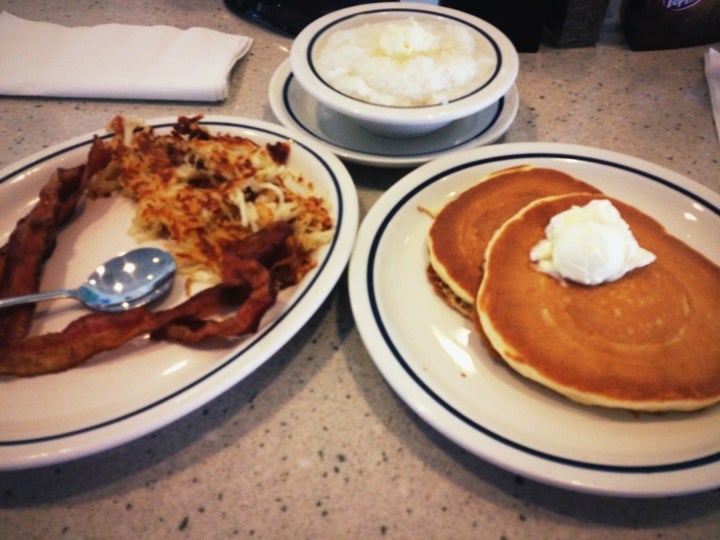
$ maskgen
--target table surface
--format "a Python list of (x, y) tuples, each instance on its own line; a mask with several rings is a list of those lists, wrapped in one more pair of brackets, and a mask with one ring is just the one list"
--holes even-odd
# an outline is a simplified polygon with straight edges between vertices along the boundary
[[(62, 464), (24, 471), (0, 472), (0, 538), (192, 537), (197, 538), (402, 538), (420, 535), (430, 538), (648, 538), (679, 539), (720, 537), (720, 490), (677, 497), (645, 499), (618, 498), (570, 492), (522, 478), (471, 455), (428, 426), (405, 405), (385, 383), (362, 344), (350, 312), (345, 275), (327, 300), (299, 334), (292, 347), (285, 347), (249, 377), (198, 410), (152, 434), (99, 454)], [(572, 142), (622, 152), (662, 165), (720, 192), (720, 147), (714, 126), (702, 59), (707, 46), (665, 51), (629, 51), (619, 30), (617, 1), (612, 1), (597, 47), (558, 49), (544, 44), (538, 52), (520, 54), (519, 115), (500, 142), (533, 141)], [(275, 121), (267, 100), (267, 86), (274, 69), (287, 57), (291, 40), (247, 23), (226, 9), (220, 0), (127, 0), (123, 2), (1, 0), (0, 8), (22, 17), (71, 25), (90, 25), (108, 22), (206, 27), (254, 37), (253, 48), (231, 73), (229, 99), (217, 104), (0, 97), (0, 168), (60, 141), (103, 127), (114, 114), (148, 118), (187, 114), (223, 114)], [(384, 190), (408, 171), (347, 164), (357, 186), (362, 217)]]

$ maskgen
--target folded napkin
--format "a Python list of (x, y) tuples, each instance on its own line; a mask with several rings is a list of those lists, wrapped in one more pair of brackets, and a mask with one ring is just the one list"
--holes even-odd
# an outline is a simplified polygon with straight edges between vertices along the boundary
[(167, 26), (141, 26), (117, 24), (106, 24), (90, 27), (67, 27), (50, 23), (25, 20), (3, 11), (0, 15), (0, 93), (5, 95), (205, 101), (221, 101), (227, 97), (228, 76), (232, 67), (251, 47), (252, 39), (203, 28), (180, 29)]
[(719, 140), (720, 140), (720, 52), (713, 48), (709, 48), (705, 55), (705, 72), (711, 100), (711, 105), (713, 112), (715, 124)]

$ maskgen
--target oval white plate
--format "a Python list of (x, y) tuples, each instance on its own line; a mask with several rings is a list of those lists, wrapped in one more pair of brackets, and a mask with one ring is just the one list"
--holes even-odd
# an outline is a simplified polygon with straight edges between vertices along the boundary
[(501, 99), (487, 108), (466, 118), (457, 120), (430, 134), (413, 138), (390, 138), (377, 135), (368, 131), (351, 119), (333, 111), (319, 103), (303, 89), (291, 72), (290, 63), (287, 59), (276, 69), (269, 86), (268, 97), (274, 115), (285, 126), (299, 130), (325, 146), (341, 158), (348, 161), (372, 166), (407, 167), (422, 164), (449, 151), (489, 144), (495, 141), (505, 133), (515, 119), (519, 105), (519, 94), (515, 86)]
[[(186, 347), (165, 343), (146, 343), (135, 341), (66, 372), (29, 378), (0, 377), (0, 469), (31, 467), (68, 460), (116, 446), (154, 430), (186, 414), (233, 386), (266, 361), (302, 327), (334, 287), (350, 256), (358, 224), (358, 201), (353, 182), (341, 161), (315, 144), (275, 124), (233, 117), (208, 116), (202, 122), (213, 131), (245, 136), (261, 144), (293, 139), (288, 166), (312, 179), (317, 190), (329, 200), (336, 224), (336, 233), (332, 242), (317, 253), (318, 266), (297, 286), (282, 292), (277, 304), (266, 314), (257, 333), (229, 347)], [(132, 213), (131, 205), (119, 197), (91, 202), (60, 234), (57, 249), (45, 268), (42, 290), (79, 284), (96, 264), (119, 252), (137, 245), (127, 233)], [(92, 135), (88, 134), (49, 148), (0, 172), (0, 245), (5, 243), (17, 220), (28, 212), (49, 175), (59, 166), (72, 166), (85, 161)], [(68, 301), (41, 304), (33, 332), (57, 330), (84, 312)], [(175, 117), (147, 121), (161, 132), (173, 124)], [(184, 278), (176, 283), (168, 303), (183, 297)]]
[(536, 480), (574, 490), (624, 496), (654, 496), (702, 491), (720, 485), (720, 406), (689, 414), (640, 415), (578, 405), (516, 375), (487, 354), (470, 323), (441, 302), (424, 275), (428, 263), (426, 237), (432, 219), (420, 209), (436, 210), (491, 171), (526, 163), (556, 168), (584, 180), (656, 217), (675, 235), (716, 262), (720, 262), (720, 195), (686, 178), (649, 162), (610, 152), (581, 146), (547, 143), (514, 143), (463, 151), (421, 166), (398, 181), (375, 203), (361, 225), (349, 270), (350, 303), (362, 338), (379, 370), (398, 395), (429, 424), (465, 449), (493, 463)]

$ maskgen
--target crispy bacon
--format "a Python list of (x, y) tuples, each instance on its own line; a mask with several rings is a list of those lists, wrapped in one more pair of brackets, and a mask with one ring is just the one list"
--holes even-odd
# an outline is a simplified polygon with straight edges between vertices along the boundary
[(224, 284), (243, 282), (249, 286), (249, 293), (242, 298), (238, 298), (244, 291), (236, 289), (225, 290), (225, 300), (235, 297), (237, 303), (242, 303), (235, 315), (221, 321), (211, 320), (199, 321), (194, 318), (184, 318), (178, 317), (152, 334), (152, 338), (170, 340), (190, 344), (197, 343), (210, 337), (225, 337), (242, 335), (252, 329), (256, 329), (262, 316), (275, 302), (277, 290), (285, 286), (282, 280), (274, 278), (275, 269), (287, 259), (288, 247), (292, 232), (291, 226), (284, 222), (276, 222), (268, 227), (241, 240), (225, 248), (223, 255), (223, 273), (222, 280)]
[[(54, 250), (59, 229), (73, 213), (81, 196), (89, 178), (98, 170), (105, 166), (110, 159), (110, 155), (100, 140), (96, 138), (91, 147), (87, 164), (70, 169), (58, 169), (49, 182), (41, 189), (38, 201), (29, 214), (20, 220), (3, 249), (2, 273), (0, 275), (0, 298), (37, 292), (39, 287), (41, 274), (45, 263)], [(27, 336), (34, 311), (33, 303), (0, 310), (0, 343), (10, 343)]]
[(247, 287), (234, 288), (227, 286), (218, 286), (193, 296), (188, 302), (194, 300), (218, 308), (239, 297), (244, 299), (233, 316), (220, 320), (181, 316), (160, 327), (152, 333), (152, 338), (175, 341), (185, 344), (195, 344), (208, 339), (239, 336), (256, 331), (263, 315), (276, 301), (276, 290), (267, 269), (254, 260), (239, 259), (235, 262), (241, 263), (237, 269), (242, 273)]
[[(11, 344), (0, 345), (0, 375), (30, 376), (66, 370), (82, 363), (98, 353), (114, 349), (135, 338), (148, 333), (156, 340), (169, 340), (186, 344), (193, 344), (212, 338), (227, 338), (255, 332), (263, 315), (276, 301), (277, 287), (270, 270), (257, 260), (261, 256), (271, 268), (276, 260), (273, 254), (285, 253), (285, 241), (291, 233), (290, 228), (281, 225), (260, 231), (249, 237), (250, 246), (240, 247), (240, 253), (226, 252), (223, 259), (224, 279), (223, 283), (198, 293), (176, 307), (155, 312), (140, 308), (121, 313), (91, 313), (72, 322), (61, 332), (29, 337)], [(235, 313), (223, 319), (215, 319), (228, 306), (237, 306)]]
[(6, 244), (0, 247), (0, 275), (1, 277), (4, 273), (5, 262), (7, 251), (7, 244)]

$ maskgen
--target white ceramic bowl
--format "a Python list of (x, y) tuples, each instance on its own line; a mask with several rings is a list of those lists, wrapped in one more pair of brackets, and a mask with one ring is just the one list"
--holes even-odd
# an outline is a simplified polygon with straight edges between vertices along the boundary
[[(338, 10), (317, 19), (303, 29), (293, 42), (290, 53), (291, 68), (300, 85), (319, 102), (336, 112), (352, 119), (374, 133), (386, 136), (407, 137), (424, 135), (453, 121), (475, 113), (493, 104), (506, 94), (515, 82), (519, 67), (519, 60), (516, 50), (508, 38), (495, 27), (483, 20), (458, 10), (428, 4), (404, 2), (382, 2), (355, 6)], [(441, 22), (450, 22), (468, 30), (487, 56), (490, 69), (459, 97), (438, 104), (415, 106), (393, 106), (376, 104), (353, 97), (334, 88), (319, 74), (317, 62), (318, 54), (331, 33), (369, 23), (406, 19), (411, 17), (421, 23), (425, 20), (430, 24)]]

